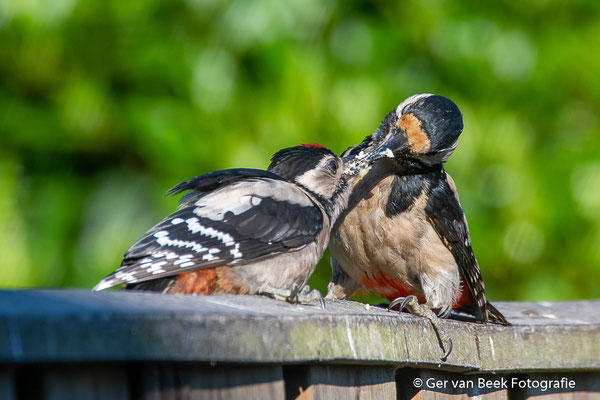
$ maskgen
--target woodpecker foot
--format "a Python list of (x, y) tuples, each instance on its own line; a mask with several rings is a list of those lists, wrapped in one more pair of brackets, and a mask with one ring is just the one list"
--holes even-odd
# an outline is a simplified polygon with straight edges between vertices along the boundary
[(325, 303), (322, 294), (316, 289), (311, 290), (309, 286), (305, 285), (302, 287), (294, 283), (291, 289), (273, 288), (274, 287), (269, 288), (261, 293), (277, 300), (285, 301), (291, 303), (297, 304), (298, 303), (310, 303), (315, 301), (318, 302), (321, 309), (325, 309)]
[(308, 285), (304, 285), (298, 294), (297, 299), (300, 302), (309, 303), (315, 301), (319, 303), (320, 308), (324, 310), (325, 308), (324, 298), (323, 297), (319, 290), (315, 289), (311, 289)]
[(397, 298), (390, 302), (387, 310), (390, 310), (397, 305), (400, 304), (399, 310), (397, 311), (401, 312), (405, 309), (409, 311), (411, 314), (427, 318), (431, 323), (435, 331), (444, 354), (440, 359), (445, 362), (452, 351), (453, 347), (452, 339), (447, 335), (440, 324), (440, 320), (433, 310), (429, 303), (424, 304), (420, 304), (415, 296), (411, 295), (410, 296)]

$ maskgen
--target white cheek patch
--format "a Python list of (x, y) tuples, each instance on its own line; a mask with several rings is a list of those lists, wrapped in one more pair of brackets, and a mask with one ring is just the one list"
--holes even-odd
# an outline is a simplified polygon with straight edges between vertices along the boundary
[(336, 188), (336, 182), (335, 178), (323, 171), (316, 168), (308, 171), (296, 178), (296, 182), (315, 193), (326, 198), (330, 198), (333, 194)]

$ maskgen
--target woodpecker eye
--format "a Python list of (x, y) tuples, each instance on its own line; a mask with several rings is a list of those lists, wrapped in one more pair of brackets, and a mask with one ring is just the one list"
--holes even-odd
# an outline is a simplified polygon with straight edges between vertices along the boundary
[(327, 167), (333, 174), (337, 173), (338, 168), (338, 164), (336, 160), (334, 158), (327, 163)]

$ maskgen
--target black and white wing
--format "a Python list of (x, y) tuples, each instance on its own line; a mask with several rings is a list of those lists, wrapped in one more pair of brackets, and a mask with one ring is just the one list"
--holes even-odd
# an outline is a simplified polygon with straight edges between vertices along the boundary
[(100, 290), (123, 283), (135, 283), (178, 274), (182, 272), (217, 266), (243, 264), (274, 256), (283, 252), (301, 248), (314, 241), (323, 228), (324, 215), (320, 207), (297, 186), (273, 174), (260, 170), (224, 170), (191, 179), (176, 186), (169, 192), (176, 193), (190, 189), (195, 190), (185, 195), (179, 209), (152, 228), (127, 251), (120, 268), (102, 280), (93, 290)]
[[(271, 172), (259, 169), (240, 168), (235, 169), (219, 170), (189, 179), (176, 185), (167, 192), (168, 195), (174, 195), (189, 190), (194, 190), (189, 195), (194, 196), (194, 192), (203, 193), (212, 191), (231, 183), (249, 178), (265, 178), (275, 180), (286, 181), (285, 179)], [(187, 197), (185, 195), (183, 199)]]
[(427, 204), (425, 209), (427, 217), (434, 227), (445, 246), (450, 250), (459, 267), (460, 273), (474, 300), (476, 312), (485, 323), (489, 320), (501, 323), (507, 323), (505, 317), (486, 301), (484, 285), (479, 266), (472, 249), (466, 218), (459, 201), (453, 179), (442, 169), (440, 179), (434, 180), (429, 190)]

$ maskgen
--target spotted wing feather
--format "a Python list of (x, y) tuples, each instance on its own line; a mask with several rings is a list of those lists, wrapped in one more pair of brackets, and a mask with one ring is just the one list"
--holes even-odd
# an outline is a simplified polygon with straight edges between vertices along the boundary
[(445, 246), (451, 251), (458, 265), (462, 277), (475, 303), (474, 307), (476, 317), (484, 322), (490, 321), (501, 323), (507, 323), (506, 319), (486, 300), (483, 281), (481, 275), (479, 266), (473, 252), (471, 245), (467, 222), (451, 177), (442, 169), (439, 178), (432, 181), (429, 191), (428, 201), (425, 209), (427, 217), (434, 227)]
[[(127, 251), (121, 267), (101, 281), (94, 290), (99, 290), (122, 283), (136, 283), (208, 267), (249, 263), (302, 247), (313, 241), (323, 228), (323, 212), (308, 196), (295, 185), (283, 180), (260, 176), (230, 180), (217, 189), (208, 192), (196, 191), (191, 193), (177, 211), (154, 226)], [(201, 181), (200, 177), (185, 188), (201, 188), (214, 187)], [(221, 179), (213, 175), (210, 179)]]

